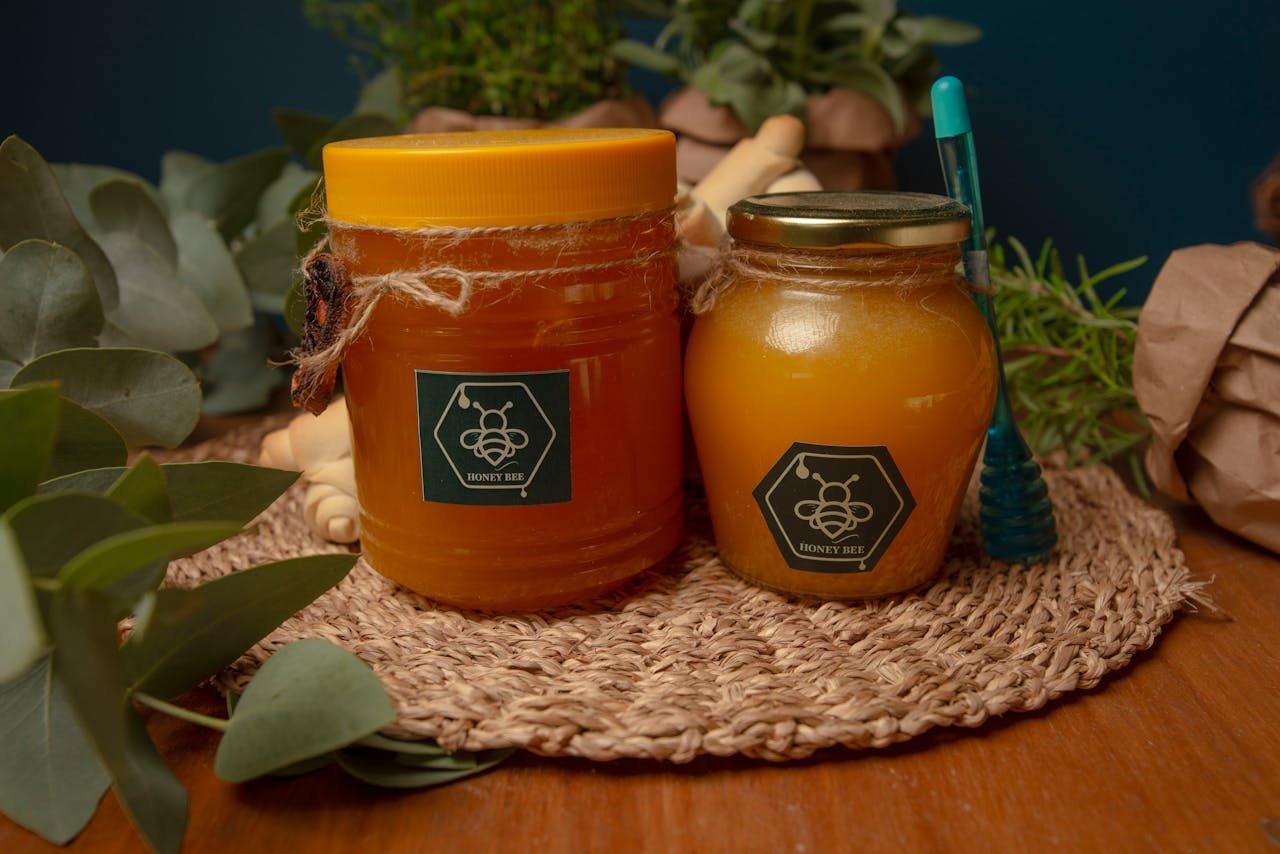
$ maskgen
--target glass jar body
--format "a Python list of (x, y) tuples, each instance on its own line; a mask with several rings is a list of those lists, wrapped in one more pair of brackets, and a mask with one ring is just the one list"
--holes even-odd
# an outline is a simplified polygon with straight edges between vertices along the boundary
[[(446, 265), (474, 278), (471, 294), (456, 318), (435, 307), (388, 297), (380, 301), (364, 334), (354, 342), (343, 361), (365, 556), (377, 571), (431, 598), (459, 607), (508, 611), (562, 604), (603, 592), (659, 561), (677, 545), (682, 530), (680, 350), (676, 300), (670, 217), (654, 216), (442, 238), (379, 230), (332, 228), (334, 253), (355, 277)], [(528, 280), (486, 278), (475, 273), (530, 272)], [(459, 283), (445, 279), (439, 286), (455, 297)]]
[(991, 414), (996, 383), (991, 335), (955, 267), (959, 253), (954, 246), (827, 251), (797, 255), (762, 247), (737, 245), (753, 260), (734, 265), (736, 272), (711, 309), (697, 318), (686, 353), (686, 398), (718, 546), (726, 564), (750, 581), (785, 592), (828, 598), (874, 597), (911, 589), (929, 580), (939, 568)]

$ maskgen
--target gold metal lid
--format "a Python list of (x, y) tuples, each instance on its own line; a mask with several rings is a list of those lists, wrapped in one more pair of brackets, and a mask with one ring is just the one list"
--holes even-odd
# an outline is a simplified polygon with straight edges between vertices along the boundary
[(727, 232), (738, 241), (798, 248), (837, 248), (871, 244), (910, 247), (957, 243), (970, 235), (970, 215), (967, 207), (946, 197), (921, 193), (869, 191), (847, 192), (820, 191), (810, 192), (762, 194), (741, 200), (728, 208)]

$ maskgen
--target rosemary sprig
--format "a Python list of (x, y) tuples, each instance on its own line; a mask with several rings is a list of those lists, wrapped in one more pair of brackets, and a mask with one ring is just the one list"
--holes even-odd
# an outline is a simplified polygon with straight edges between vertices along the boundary
[(1091, 275), (1082, 257), (1078, 259), (1078, 284), (1067, 281), (1059, 252), (1047, 240), (1034, 260), (1020, 241), (1008, 237), (1002, 245), (992, 245), (990, 257), (992, 279), (996, 286), (995, 309), (998, 335), (1003, 352), (1008, 390), (1027, 441), (1038, 456), (1063, 451), (1069, 466), (1106, 460), (1128, 466), (1138, 491), (1148, 496), (1149, 488), (1139, 455), (1140, 447), (1149, 434), (1149, 427), (1138, 406), (1132, 386), (1132, 364), (1140, 307), (1122, 304), (1125, 289), (1118, 289), (1106, 300), (1098, 293), (1098, 284), (1145, 264), (1145, 257), (1119, 263)]

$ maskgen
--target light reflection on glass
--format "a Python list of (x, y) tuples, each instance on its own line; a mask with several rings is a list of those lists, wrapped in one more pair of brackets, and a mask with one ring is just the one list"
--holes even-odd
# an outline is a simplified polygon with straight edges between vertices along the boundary
[(798, 354), (816, 349), (835, 335), (839, 319), (837, 314), (822, 306), (811, 303), (793, 303), (779, 307), (771, 317), (766, 339), (768, 345), (789, 354)]

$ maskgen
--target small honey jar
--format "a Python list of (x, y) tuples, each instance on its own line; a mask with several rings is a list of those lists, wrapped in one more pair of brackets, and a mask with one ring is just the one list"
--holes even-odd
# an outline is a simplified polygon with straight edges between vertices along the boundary
[(686, 400), (718, 547), (725, 564), (751, 582), (784, 592), (826, 598), (874, 597), (912, 589), (930, 580), (939, 568), (992, 412), (996, 379), (992, 338), (959, 272), (959, 242), (969, 235), (968, 208), (943, 197), (914, 193), (820, 192), (762, 195), (732, 205), (726, 225), (732, 239), (719, 277), (694, 299), (697, 316), (686, 353)]

